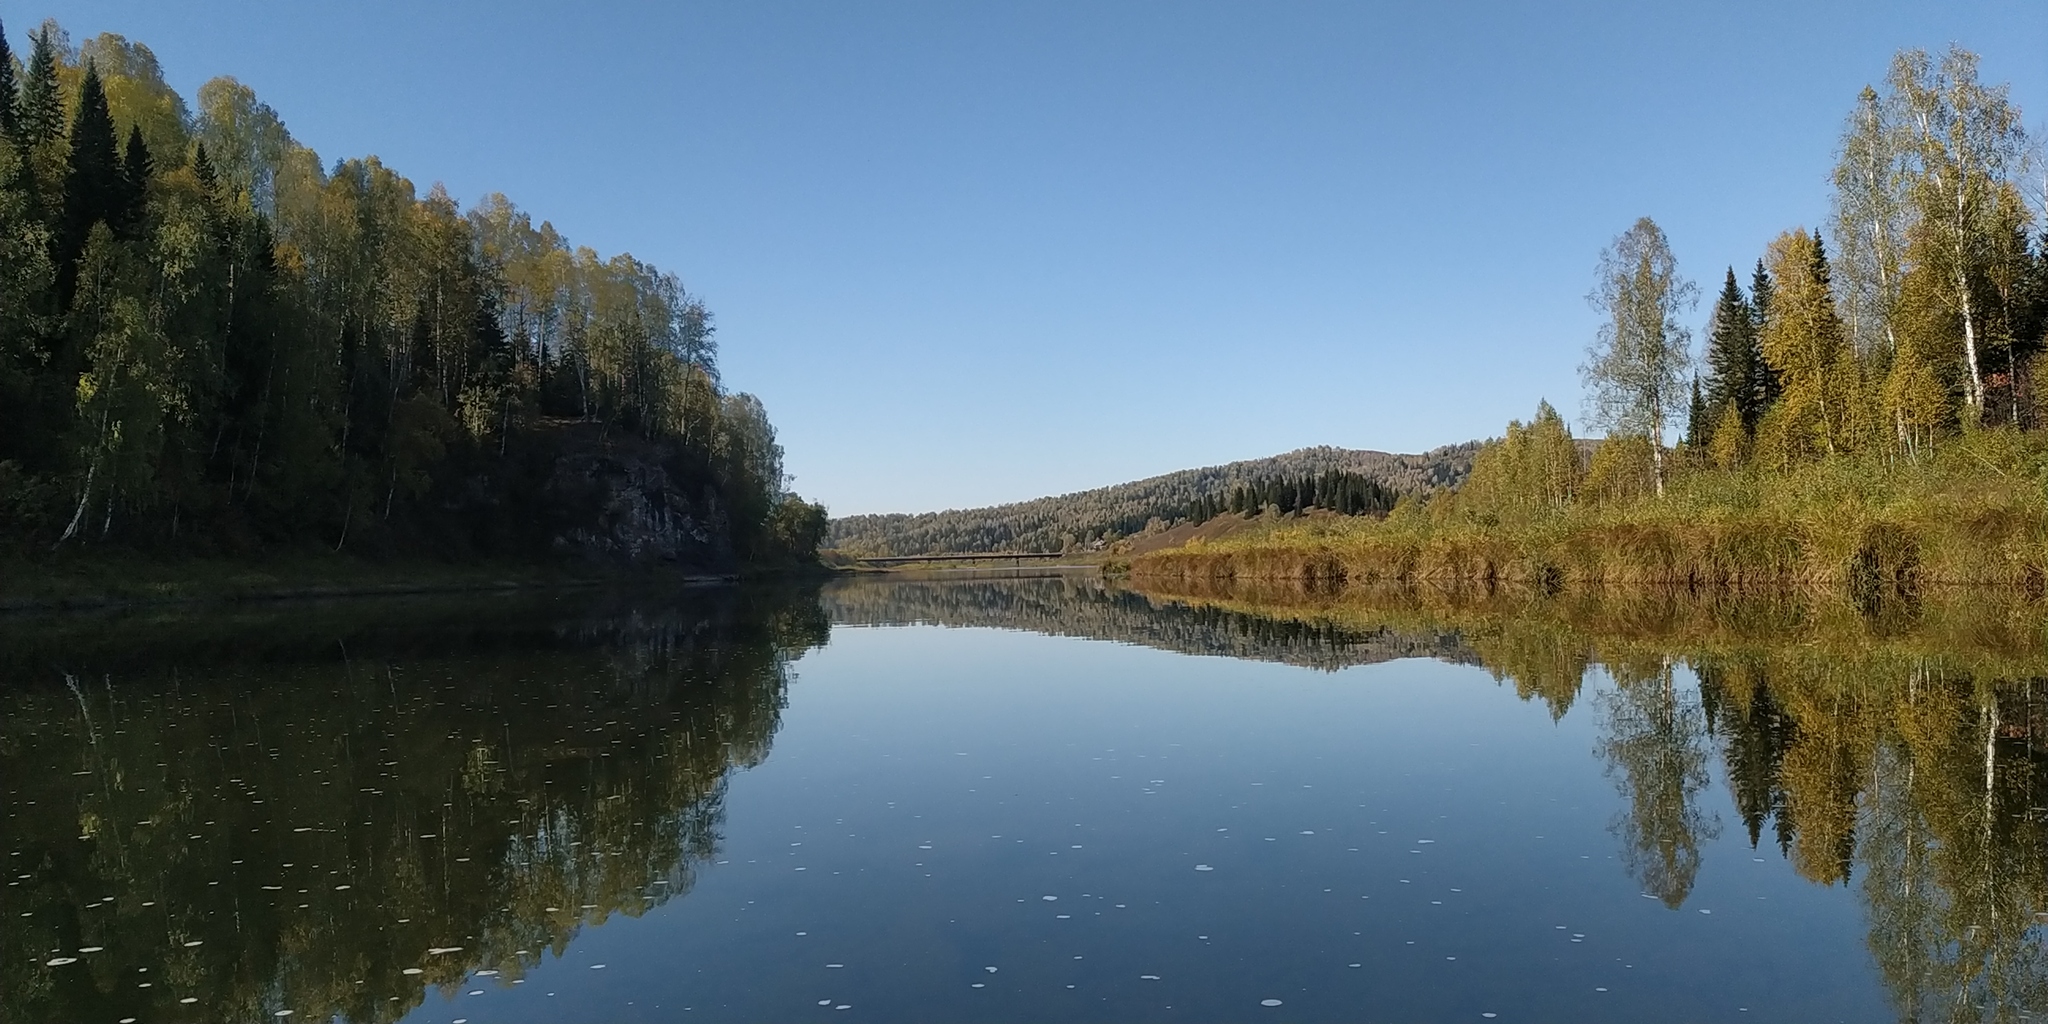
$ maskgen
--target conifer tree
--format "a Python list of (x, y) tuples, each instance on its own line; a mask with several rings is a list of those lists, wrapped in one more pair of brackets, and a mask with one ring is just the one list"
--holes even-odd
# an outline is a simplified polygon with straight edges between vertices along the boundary
[(1684, 441), (1687, 448), (1696, 449), (1703, 445), (1713, 425), (1709, 419), (1708, 406), (1704, 399), (1698, 375), (1694, 373), (1691, 383), (1691, 390), (1687, 424)]
[[(1760, 258), (1754, 269), (1749, 299), (1752, 316), (1752, 332), (1759, 342), (1768, 326), (1775, 294), (1775, 282), (1764, 260)], [(1766, 361), (1761, 361), (1757, 383), (1760, 396), (1758, 416), (1778, 399), (1782, 392), (1782, 382), (1777, 368)]]
[(123, 152), (121, 181), (122, 185), (122, 203), (118, 213), (119, 223), (114, 225), (118, 231), (131, 231), (143, 222), (146, 211), (149, 183), (154, 171), (154, 162), (138, 126), (133, 126)]
[[(116, 221), (125, 206), (126, 187), (117, 150), (115, 129), (103, 85), (91, 61), (84, 68), (71, 136), (65, 184), (64, 213), (58, 240), (59, 269), (76, 260), (94, 223)], [(68, 299), (68, 290), (60, 283), (60, 299)]]
[(1737, 410), (1745, 429), (1752, 430), (1761, 414), (1765, 398), (1764, 375), (1767, 371), (1758, 345), (1757, 315), (1738, 285), (1733, 270), (1729, 268), (1710, 320), (1706, 353), (1708, 372), (1705, 400), (1718, 421), (1718, 411), (1731, 406)]
[(35, 37), (21, 90), (16, 116), (19, 127), (19, 142), (25, 149), (61, 138), (65, 130), (58, 81), (58, 56), (50, 27), (46, 25)]
[(18, 85), (14, 67), (14, 57), (5, 37), (4, 24), (0, 24), (0, 142), (14, 144), (19, 137), (18, 107), (17, 102)]

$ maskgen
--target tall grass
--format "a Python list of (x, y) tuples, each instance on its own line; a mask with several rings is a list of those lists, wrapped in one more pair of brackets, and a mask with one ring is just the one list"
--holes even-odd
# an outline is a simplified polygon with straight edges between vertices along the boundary
[(1730, 587), (1804, 585), (1909, 587), (1924, 584), (1984, 584), (2039, 590), (2048, 576), (2048, 495), (2043, 486), (2048, 444), (2017, 432), (1998, 430), (1966, 434), (1935, 455), (1911, 462), (1845, 459), (1806, 463), (1775, 471), (1688, 466), (1675, 473), (1663, 499), (1646, 492), (1603, 497), (1590, 493), (1540, 507), (1450, 494), (1404, 504), (1384, 520), (1317, 518), (1282, 521), (1134, 559), (1131, 571), (1141, 577), (1349, 582), (1514, 582), (1551, 588), (1598, 584)]

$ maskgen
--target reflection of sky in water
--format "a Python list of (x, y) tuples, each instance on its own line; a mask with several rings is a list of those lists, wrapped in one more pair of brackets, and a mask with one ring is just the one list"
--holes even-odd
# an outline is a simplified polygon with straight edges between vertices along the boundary
[(688, 897), (584, 931), (517, 986), (486, 977), (427, 998), (408, 1020), (699, 1019), (1227, 1019), (1770, 1020), (1879, 1019), (1891, 1016), (1869, 959), (1864, 918), (1849, 890), (1800, 881), (1770, 845), (1753, 853), (1713, 755), (1695, 799), (1699, 864), (1675, 910), (1645, 888), (1610, 769), (1617, 713), (1601, 680), (1560, 721), (1475, 668), (1412, 660), (1328, 672), (987, 629), (843, 628), (800, 660), (770, 757), (730, 779), (716, 863), (703, 867)]

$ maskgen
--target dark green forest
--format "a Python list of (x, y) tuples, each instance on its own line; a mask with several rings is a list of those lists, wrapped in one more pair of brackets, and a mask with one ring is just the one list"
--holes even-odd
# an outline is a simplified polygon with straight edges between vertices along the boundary
[(1312, 506), (1353, 515), (1387, 511), (1403, 493), (1422, 493), (1463, 483), (1477, 443), (1442, 447), (1423, 454), (1397, 454), (1322, 446), (1302, 449), (1272, 457), (1175, 472), (1128, 483), (1000, 506), (929, 513), (849, 516), (831, 521), (827, 543), (849, 554), (864, 556), (995, 551), (1062, 551), (1099, 549), (1118, 539), (1177, 522), (1203, 521), (1223, 512), (1255, 512), (1269, 503), (1288, 513)]
[[(227, 76), (206, 82), (191, 105), (167, 85), (148, 47), (108, 33), (74, 47), (56, 23), (44, 23), (18, 53), (0, 31), (0, 554), (93, 551), (235, 557), (280, 550), (333, 550), (368, 556), (531, 557), (606, 528), (581, 521), (623, 501), (633, 516), (697, 538), (727, 561), (781, 560), (816, 548), (824, 510), (786, 493), (780, 447), (760, 401), (721, 384), (712, 313), (671, 274), (625, 253), (604, 258), (494, 194), (465, 211), (438, 184), (424, 191), (373, 156), (322, 162), (250, 88)], [(641, 497), (604, 490), (612, 478), (631, 480)]]

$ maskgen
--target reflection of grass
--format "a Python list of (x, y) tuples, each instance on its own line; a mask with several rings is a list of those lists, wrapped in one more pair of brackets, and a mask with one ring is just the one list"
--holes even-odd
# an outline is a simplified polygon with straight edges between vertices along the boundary
[(1677, 584), (1723, 586), (1804, 584), (1977, 583), (2039, 589), (2048, 563), (2048, 496), (2044, 496), (2033, 441), (1986, 431), (1956, 444), (1944, 457), (1909, 465), (1845, 460), (1796, 466), (1777, 472), (1694, 469), (1676, 474), (1667, 497), (1586, 498), (1559, 505), (1486, 503), (1484, 495), (1444, 495), (1427, 503), (1406, 505), (1384, 521), (1325, 516), (1275, 524), (1136, 558), (1132, 570), (1141, 575), (1188, 578), (1341, 579), (1351, 581), (1520, 581), (1548, 584)]
[(1774, 680), (1853, 681), (1860, 687), (1902, 681), (1910, 667), (1995, 681), (2048, 676), (2048, 606), (2015, 591), (1991, 588), (1931, 588), (1919, 595), (1862, 602), (1832, 591), (1780, 591), (1746, 595), (1717, 590), (1693, 592), (1678, 588), (1575, 589), (1552, 593), (1521, 587), (1434, 586), (1329, 587), (1282, 581), (1175, 580), (1154, 577), (1137, 579), (1138, 589), (1153, 599), (1364, 631), (1455, 632), (1465, 639), (1496, 674), (1553, 701), (1568, 700), (1586, 663), (1716, 659), (1771, 667)]

